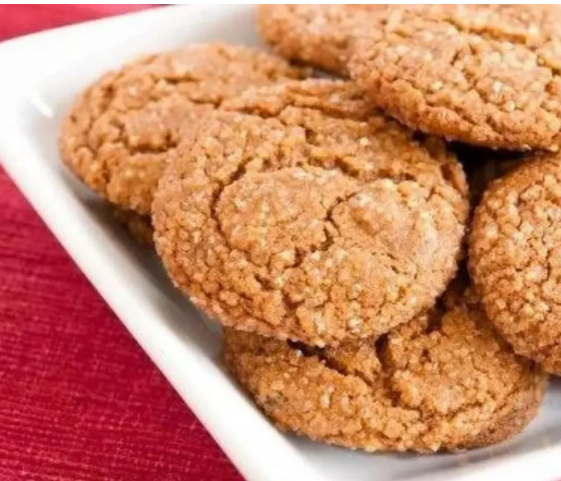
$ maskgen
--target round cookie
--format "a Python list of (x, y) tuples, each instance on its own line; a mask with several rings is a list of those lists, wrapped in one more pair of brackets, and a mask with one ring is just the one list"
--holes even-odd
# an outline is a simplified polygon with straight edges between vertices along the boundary
[(343, 75), (347, 73), (346, 67), (351, 39), (354, 32), (367, 21), (368, 16), (382, 10), (383, 6), (379, 5), (324, 4), (266, 4), (258, 6), (258, 23), (260, 32), (265, 41), (274, 47), (277, 52), (284, 57), (311, 65), (327, 71)]
[(77, 98), (63, 122), (59, 142), (62, 159), (88, 186), (117, 206), (145, 215), (149, 214), (154, 191), (163, 169), (180, 138), (192, 132), (204, 114), (219, 107), (225, 99), (237, 95), (250, 85), (263, 85), (301, 77), (302, 71), (292, 68), (284, 60), (252, 48), (219, 44), (189, 45), (178, 50), (147, 56), (105, 75)]
[(539, 362), (548, 372), (561, 374), (561, 241), (561, 156), (544, 154), (524, 163), (508, 174), (492, 183), (476, 210), (469, 244), (469, 265), (472, 278), (480, 294), (489, 318), (517, 353)]
[(557, 151), (561, 140), (561, 78), (558, 74), (561, 45), (558, 23), (561, 18), (561, 9), (557, 6), (531, 5), (427, 5), (414, 10), (396, 6), (373, 18), (370, 29), (362, 31), (354, 45), (348, 71), (375, 104), (405, 124), (415, 129), (476, 145), (517, 150), (542, 149)]
[(145, 215), (141, 215), (133, 211), (115, 208), (113, 214), (116, 219), (129, 233), (135, 240), (141, 244), (152, 248), (154, 244), (153, 238), (154, 234), (150, 216)]
[(499, 443), (521, 431), (535, 416), (547, 377), (530, 362), (516, 356), (504, 341), (495, 333), (473, 296), (469, 294), (454, 301), (447, 312), (432, 311), (376, 340), (366, 340), (323, 349), (314, 348), (227, 329), (224, 336), (224, 358), (229, 369), (258, 405), (281, 429), (332, 444), (370, 451), (408, 451), (429, 452), (479, 447)]
[(173, 282), (206, 312), (226, 326), (318, 345), (383, 333), (431, 306), (457, 270), (467, 213), (467, 186), (461, 166), (437, 139), (415, 140), (414, 134), (388, 118), (374, 113), (353, 83), (328, 80), (308, 80), (248, 91), (223, 105), (223, 111), (209, 115), (192, 142), (180, 147), (159, 185), (153, 208), (156, 247)]

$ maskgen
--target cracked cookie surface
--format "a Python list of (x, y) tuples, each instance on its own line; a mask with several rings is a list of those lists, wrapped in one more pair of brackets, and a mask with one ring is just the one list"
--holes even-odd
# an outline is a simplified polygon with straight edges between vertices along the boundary
[(549, 372), (561, 374), (561, 253), (561, 159), (558, 154), (542, 154), (492, 183), (477, 208), (470, 237), (469, 256), (470, 273), (481, 296), (489, 318), (517, 353), (537, 361)]
[(266, 4), (258, 6), (258, 24), (261, 35), (280, 55), (337, 74), (346, 75), (349, 47), (353, 33), (365, 22), (368, 16), (382, 9), (381, 5), (319, 4)]
[(349, 65), (350, 74), (378, 106), (411, 128), (481, 146), (519, 150), (542, 148), (557, 151), (561, 140), (561, 84), (559, 55), (561, 44), (558, 23), (561, 18), (561, 9), (557, 6), (531, 5), (428, 5), (411, 11), (396, 6), (377, 18), (353, 45), (353, 53)]
[(229, 329), (225, 330), (223, 352), (228, 368), (257, 404), (281, 429), (329, 443), (371, 451), (411, 451), (427, 452), (472, 448), (499, 443), (521, 431), (535, 415), (543, 393), (546, 377), (534, 364), (515, 355), (505, 342), (495, 333), (473, 295), (469, 294), (454, 301), (447, 312), (433, 311), (397, 328), (386, 336), (323, 349), (258, 336)]
[(147, 56), (105, 75), (77, 98), (63, 122), (59, 142), (62, 159), (88, 186), (114, 204), (148, 216), (157, 181), (181, 137), (190, 133), (205, 114), (219, 107), (224, 100), (239, 94), (250, 85), (264, 85), (302, 76), (302, 71), (292, 68), (284, 60), (252, 48), (219, 44), (190, 45), (179, 50)]
[(182, 145), (160, 182), (153, 207), (156, 247), (173, 282), (207, 313), (225, 325), (259, 333), (318, 345), (383, 333), (432, 305), (456, 271), (467, 213), (467, 189), (464, 174), (458, 162), (437, 139), (415, 140), (414, 134), (388, 118), (373, 113), (354, 84), (327, 80), (311, 80), (249, 90), (222, 105), (224, 110), (209, 115), (193, 140)]

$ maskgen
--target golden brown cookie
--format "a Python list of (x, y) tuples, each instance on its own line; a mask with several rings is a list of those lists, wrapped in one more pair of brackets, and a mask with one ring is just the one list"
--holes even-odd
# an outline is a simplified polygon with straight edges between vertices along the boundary
[(469, 294), (462, 301), (456, 303), (445, 313), (434, 311), (398, 328), (382, 338), (344, 344), (336, 348), (317, 349), (227, 329), (224, 340), (224, 355), (228, 368), (257, 404), (281, 429), (328, 443), (372, 451), (410, 451), (429, 452), (479, 447), (499, 443), (521, 431), (535, 415), (543, 393), (546, 377), (534, 364), (515, 355), (510, 348), (494, 331), (473, 296)]
[(467, 186), (460, 164), (437, 139), (415, 140), (414, 134), (395, 122), (373, 112), (353, 83), (328, 80), (312, 80), (250, 90), (223, 105), (225, 111), (212, 113), (198, 131), (193, 142), (181, 147), (159, 185), (153, 208), (156, 246), (172, 280), (201, 308), (227, 326), (317, 345), (382, 333), (410, 319), (434, 303), (456, 271), (467, 213)]
[(92, 189), (118, 206), (145, 215), (149, 214), (154, 191), (161, 173), (180, 137), (192, 131), (204, 114), (219, 107), (225, 99), (235, 96), (249, 86), (270, 84), (287, 79), (301, 77), (302, 72), (289, 66), (284, 60), (252, 48), (219, 44), (189, 45), (179, 50), (148, 56), (105, 75), (78, 97), (63, 122), (59, 143), (63, 161)]
[(413, 11), (399, 6), (389, 9), (382, 15), (377, 15), (370, 28), (361, 32), (360, 39), (353, 44), (353, 54), (349, 64), (350, 74), (378, 106), (411, 128), (480, 146), (521, 150), (540, 148), (558, 151), (561, 138), (561, 79), (559, 75), (561, 40), (558, 25), (561, 15), (560, 6), (528, 5), (426, 5)]
[(524, 163), (513, 171), (491, 184), (476, 211), (470, 238), (469, 260), (470, 272), (480, 294), (489, 318), (517, 353), (539, 362), (549, 372), (561, 375), (561, 155), (544, 154)]
[(265, 4), (258, 7), (258, 21), (260, 33), (266, 42), (273, 46), (278, 53), (286, 58), (308, 64), (330, 72), (346, 75), (346, 66), (348, 59), (349, 46), (354, 32), (367, 21), (368, 16), (385, 7), (380, 5), (322, 4)]
[(153, 247), (154, 243), (153, 237), (154, 233), (150, 216), (139, 214), (133, 211), (116, 208), (114, 208), (113, 213), (118, 222), (126, 228), (133, 238), (141, 244), (146, 246)]

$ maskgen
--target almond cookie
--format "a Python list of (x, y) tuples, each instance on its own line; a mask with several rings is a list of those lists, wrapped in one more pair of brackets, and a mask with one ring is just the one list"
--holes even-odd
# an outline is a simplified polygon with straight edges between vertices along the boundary
[(469, 294), (454, 302), (447, 312), (432, 311), (375, 340), (367, 340), (321, 349), (227, 329), (224, 338), (224, 358), (229, 369), (261, 409), (281, 429), (332, 444), (370, 451), (408, 451), (429, 452), (479, 447), (499, 443), (521, 431), (535, 415), (543, 394), (546, 377), (534, 364), (515, 355), (510, 348), (494, 331), (473, 296)]
[(385, 6), (379, 5), (325, 4), (321, 5), (303, 4), (266, 4), (259, 6), (258, 15), (258, 21), (260, 32), (265, 41), (274, 47), (277, 52), (284, 57), (317, 67), (324, 70), (346, 76), (346, 66), (348, 59), (349, 46), (353, 33), (366, 21), (368, 17)]
[(353, 54), (349, 64), (350, 73), (374, 103), (405, 124), (415, 129), (476, 145), (497, 148), (524, 150), (541, 148), (557, 151), (561, 140), (561, 78), (558, 74), (561, 39), (558, 26), (561, 13), (559, 6), (529, 5), (426, 5), (414, 10), (395, 6), (378, 16), (353, 45)]
[(561, 262), (561, 205), (559, 201), (561, 194), (561, 155), (545, 154), (525, 163), (490, 185), (476, 211), (470, 238), (469, 259), (470, 272), (480, 294), (489, 318), (517, 353), (539, 362), (548, 372), (561, 374)]
[(141, 244), (149, 247), (153, 247), (153, 236), (154, 234), (150, 216), (139, 214), (133, 211), (116, 208), (113, 212), (115, 218), (129, 233), (135, 240)]
[(414, 134), (390, 119), (374, 113), (353, 83), (328, 80), (312, 80), (250, 90), (223, 105), (224, 111), (209, 115), (193, 140), (180, 148), (159, 185), (153, 208), (156, 247), (172, 280), (201, 308), (227, 326), (317, 345), (382, 333), (410, 319), (434, 303), (456, 271), (467, 213), (467, 189), (464, 174), (458, 162), (437, 139), (415, 140)]
[(63, 123), (59, 143), (63, 161), (91, 188), (117, 206), (145, 215), (149, 214), (154, 191), (161, 173), (180, 137), (192, 131), (204, 114), (219, 107), (224, 100), (238, 94), (250, 85), (265, 85), (292, 78), (299, 78), (302, 72), (291, 67), (283, 60), (252, 48), (217, 44), (187, 46), (175, 51), (148, 56), (105, 75), (78, 97)]

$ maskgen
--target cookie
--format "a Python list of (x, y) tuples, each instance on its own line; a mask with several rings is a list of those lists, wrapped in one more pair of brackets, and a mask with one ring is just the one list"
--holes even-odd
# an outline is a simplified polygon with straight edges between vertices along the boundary
[(259, 30), (264, 40), (275, 48), (277, 53), (289, 59), (311, 65), (329, 72), (346, 75), (349, 48), (353, 33), (366, 21), (367, 17), (384, 8), (380, 5), (324, 4), (265, 4), (258, 7), (258, 20)]
[(490, 185), (476, 211), (469, 243), (469, 265), (471, 275), (480, 294), (489, 318), (517, 353), (536, 361), (551, 373), (561, 374), (561, 265), (559, 261), (561, 254), (561, 207), (559, 200), (561, 193), (561, 156), (557, 154), (543, 155), (525, 163)]
[(498, 443), (521, 431), (535, 415), (543, 393), (546, 377), (533, 363), (516, 356), (508, 346), (494, 331), (473, 296), (468, 293), (460, 302), (455, 301), (447, 312), (432, 311), (375, 340), (367, 340), (321, 349), (227, 329), (224, 336), (224, 358), (229, 369), (255, 402), (280, 429), (332, 444), (369, 451), (407, 451), (430, 452), (480, 447)]
[(115, 218), (129, 233), (136, 241), (145, 246), (152, 247), (154, 243), (153, 238), (154, 233), (153, 230), (150, 216), (141, 215), (133, 211), (115, 208), (113, 212)]
[(224, 111), (209, 115), (192, 142), (178, 149), (178, 154), (162, 178), (153, 207), (156, 247), (173, 282), (207, 313), (225, 325), (317, 345), (383, 333), (432, 305), (456, 271), (467, 213), (467, 186), (461, 166), (437, 139), (416, 140), (414, 134), (388, 118), (373, 112), (353, 83), (318, 79), (247, 91), (223, 105)]
[(145, 215), (149, 214), (154, 191), (162, 171), (180, 138), (193, 130), (203, 115), (219, 107), (225, 99), (237, 95), (250, 85), (265, 85), (292, 78), (300, 78), (303, 72), (291, 67), (284, 60), (252, 48), (217, 44), (189, 45), (175, 51), (148, 56), (105, 75), (78, 97), (63, 123), (59, 142), (62, 159), (88, 186), (115, 205)]
[(375, 104), (411, 128), (480, 146), (518, 150), (539, 149), (558, 150), (561, 139), (561, 79), (558, 74), (559, 68), (558, 53), (561, 49), (561, 36), (558, 32), (561, 9), (557, 6), (531, 5), (427, 5), (414, 10), (393, 7), (377, 17), (368, 30), (362, 30), (358, 40), (354, 42), (348, 71)]

